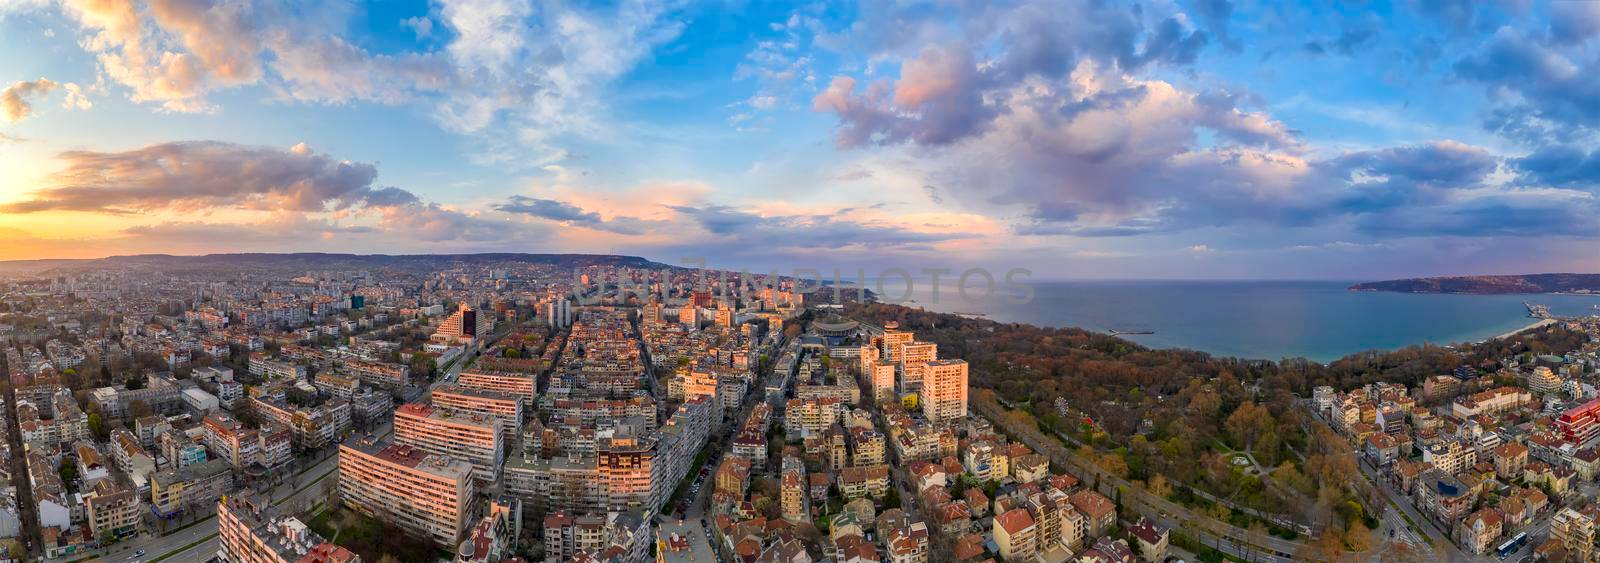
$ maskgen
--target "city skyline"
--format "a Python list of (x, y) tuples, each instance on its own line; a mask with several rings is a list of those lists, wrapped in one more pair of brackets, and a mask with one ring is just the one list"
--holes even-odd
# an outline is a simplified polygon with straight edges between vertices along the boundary
[(381, 3), (0, 2), (0, 65), (0, 260), (120, 255), (315, 251), (389, 254), (495, 252), (626, 254), (674, 264), (703, 256), (711, 267), (1029, 267), (1040, 278), (1364, 278), (1600, 270), (1595, 221), (1600, 155), (1593, 152), (1600, 86), (1600, 3), (1554, 2), (1469, 7), (1429, 2), (1330, 7), (1217, 1), (1145, 3), (1027, 2), (962, 5), (803, 5), (630, 1), (598, 6), (492, 0)]

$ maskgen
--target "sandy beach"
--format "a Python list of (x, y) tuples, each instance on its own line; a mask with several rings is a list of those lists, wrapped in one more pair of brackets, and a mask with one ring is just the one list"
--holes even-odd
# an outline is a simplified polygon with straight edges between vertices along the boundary
[(1559, 322), (1557, 319), (1541, 319), (1522, 328), (1518, 329), (1496, 336), (1495, 339), (1505, 339), (1520, 333), (1550, 325)]

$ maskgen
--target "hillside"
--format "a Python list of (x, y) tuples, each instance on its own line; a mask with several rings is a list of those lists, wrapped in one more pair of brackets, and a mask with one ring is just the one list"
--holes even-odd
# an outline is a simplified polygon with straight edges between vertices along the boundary
[(1583, 292), (1600, 292), (1600, 274), (1556, 273), (1541, 274), (1444, 277), (1413, 278), (1361, 283), (1350, 286), (1351, 291), (1377, 291), (1419, 293), (1485, 294)]

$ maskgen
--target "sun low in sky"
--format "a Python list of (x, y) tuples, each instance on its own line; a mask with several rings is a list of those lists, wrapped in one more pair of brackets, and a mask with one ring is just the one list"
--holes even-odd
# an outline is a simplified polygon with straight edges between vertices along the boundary
[(472, 0), (349, 2), (337, 0), (0, 0), (0, 259), (101, 257), (114, 254), (306, 251), (388, 253), (511, 251), (621, 253), (676, 263), (694, 257), (724, 267), (1022, 265), (1045, 277), (1371, 277), (1600, 269), (1600, 142), (1600, 2), (1389, 2), (1075, 1), (842, 3)]

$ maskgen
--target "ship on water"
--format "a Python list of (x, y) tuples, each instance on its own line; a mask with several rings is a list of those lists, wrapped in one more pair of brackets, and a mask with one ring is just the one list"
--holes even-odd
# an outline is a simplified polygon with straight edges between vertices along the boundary
[(1530, 303), (1524, 300), (1523, 304), (1528, 311), (1529, 318), (1545, 319), (1553, 318), (1548, 307), (1549, 306)]

